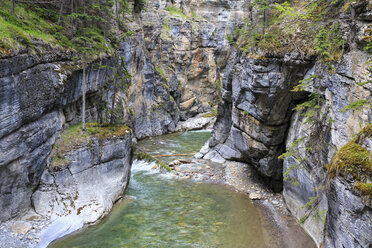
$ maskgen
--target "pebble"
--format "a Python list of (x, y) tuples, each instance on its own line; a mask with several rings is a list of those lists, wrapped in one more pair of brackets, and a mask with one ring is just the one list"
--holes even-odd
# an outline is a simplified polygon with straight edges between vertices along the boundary
[(272, 204), (277, 205), (280, 203), (276, 200), (272, 200)]
[(261, 199), (261, 195), (256, 193), (250, 193), (249, 196), (250, 199), (253, 200), (257, 200)]

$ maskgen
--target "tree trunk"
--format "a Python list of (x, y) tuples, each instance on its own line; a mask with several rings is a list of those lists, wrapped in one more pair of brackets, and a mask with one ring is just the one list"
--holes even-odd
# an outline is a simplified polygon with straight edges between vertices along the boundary
[(11, 0), (11, 14), (13, 14), (14, 16), (15, 12), (15, 0)]
[(83, 68), (83, 75), (82, 92), (82, 108), (81, 112), (82, 118), (82, 131), (86, 131), (85, 123), (85, 119), (86, 103), (86, 65), (84, 61)]
[(263, 35), (264, 37), (266, 33), (267, 21), (267, 10), (265, 7), (264, 12), (264, 18), (263, 16), (264, 20), (262, 21), (264, 21), (263, 26)]
[(56, 24), (60, 25), (62, 13), (63, 13), (64, 0), (60, 0), (60, 9), (58, 19), (58, 23)]
[(71, 15), (74, 11), (74, 4), (73, 0), (71, 0), (70, 5), (71, 3), (70, 7), (71, 11)]
[(118, 10), (118, 0), (116, 0), (115, 3), (115, 10), (117, 22), (118, 28), (120, 31), (120, 24)]
[(116, 95), (115, 84), (114, 86), (114, 91), (111, 101), (111, 113), (110, 124), (113, 124), (115, 119), (115, 99)]

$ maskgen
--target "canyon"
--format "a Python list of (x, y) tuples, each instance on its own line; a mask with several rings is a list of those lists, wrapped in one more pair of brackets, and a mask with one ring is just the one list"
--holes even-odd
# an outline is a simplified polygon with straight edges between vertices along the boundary
[[(358, 9), (355, 16), (340, 15), (337, 20), (349, 44), (338, 62), (333, 64), (332, 72), (317, 56), (291, 51), (279, 55), (267, 53), (262, 56), (254, 56), (231, 44), (227, 37), (244, 24), (244, 19), (257, 14), (245, 0), (232, 1), (195, 0), (175, 1), (156, 0), (148, 2), (142, 12), (133, 14), (133, 20), (127, 23), (130, 33), (121, 40), (117, 53), (122, 59), (107, 54), (88, 64), (86, 71), (87, 101), (86, 118), (87, 122), (96, 122), (103, 115), (109, 116), (100, 107), (101, 96), (107, 75), (113, 74), (113, 66), (123, 63), (131, 76), (129, 87), (125, 90), (105, 93), (107, 98), (113, 95), (120, 100), (120, 117), (128, 128), (122, 133), (102, 138), (94, 136), (66, 150), (66, 159), (57, 163), (53, 158), (63, 133), (81, 121), (83, 74), (82, 61), (73, 59), (75, 54), (44, 45), (43, 52), (35, 53), (25, 50), (0, 58), (0, 222), (39, 217), (48, 218), (49, 229), (44, 230), (48, 235), (40, 237), (39, 247), (46, 246), (52, 241), (84, 226), (96, 222), (108, 214), (114, 203), (122, 197), (128, 184), (133, 150), (137, 140), (183, 130), (203, 129), (213, 124), (212, 136), (195, 157), (228, 164), (232, 161), (244, 163), (255, 169), (274, 192), (281, 193), (286, 206), (318, 247), (370, 247), (372, 243), (372, 199), (355, 187), (357, 182), (371, 183), (371, 174), (368, 170), (355, 177), (342, 172), (332, 173), (332, 165), (338, 162), (342, 149), (355, 144), (367, 151), (371, 160), (372, 144), (371, 120), (372, 112), (371, 105), (356, 109), (348, 108), (352, 102), (372, 102), (372, 83), (362, 83), (370, 80), (371, 74), (369, 67), (370, 55), (363, 49), (365, 37), (370, 35), (371, 8)], [(312, 107), (296, 108), (299, 104), (310, 102), (314, 93), (318, 99), (311, 122), (306, 112)], [(292, 91), (296, 86), (307, 81), (311, 82), (297, 91)], [(49, 236), (59, 228), (62, 232)]]

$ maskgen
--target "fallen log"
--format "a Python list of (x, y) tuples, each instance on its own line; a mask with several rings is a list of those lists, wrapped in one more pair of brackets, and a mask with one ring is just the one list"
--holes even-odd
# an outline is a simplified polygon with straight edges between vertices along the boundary
[(154, 158), (165, 157), (180, 156), (192, 156), (196, 154), (171, 154), (169, 155), (157, 155), (153, 156)]

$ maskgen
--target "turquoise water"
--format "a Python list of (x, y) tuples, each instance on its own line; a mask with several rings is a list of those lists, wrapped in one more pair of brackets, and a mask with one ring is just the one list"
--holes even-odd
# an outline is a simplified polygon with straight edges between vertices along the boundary
[[(234, 248), (245, 247), (275, 247), (262, 224), (261, 213), (244, 194), (237, 193), (219, 185), (208, 184), (177, 180), (165, 175), (153, 173), (152, 166), (141, 161), (134, 161), (131, 179), (127, 192), (128, 198), (116, 205), (111, 214), (98, 224), (90, 226), (79, 232), (57, 242), (50, 247), (69, 247), (89, 248), (120, 247), (228, 247)], [(138, 145), (142, 149), (153, 154), (189, 153), (197, 152), (204, 143), (210, 136), (210, 132), (188, 132), (184, 133), (165, 135), (141, 141)]]

